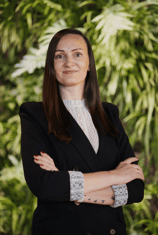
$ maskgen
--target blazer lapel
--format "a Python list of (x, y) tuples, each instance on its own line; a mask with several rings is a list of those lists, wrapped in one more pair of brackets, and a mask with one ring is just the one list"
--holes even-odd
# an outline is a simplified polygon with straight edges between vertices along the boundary
[[(88, 166), (90, 167), (91, 171), (101, 171), (101, 165), (97, 156), (97, 155), (94, 150), (92, 146), (84, 132), (83, 132), (81, 128), (71, 114), (70, 113), (70, 118), (72, 122), (72, 126), (67, 128), (67, 129), (72, 137), (72, 141), (71, 142), (76, 148), (80, 153), (81, 155), (84, 159)], [(100, 144), (100, 133), (99, 135), (99, 146)], [(100, 145), (99, 147), (98, 151), (99, 153)]]

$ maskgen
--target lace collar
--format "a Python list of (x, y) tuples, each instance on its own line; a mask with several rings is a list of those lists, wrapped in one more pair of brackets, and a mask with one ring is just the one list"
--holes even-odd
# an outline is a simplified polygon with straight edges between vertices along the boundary
[(85, 99), (84, 98), (81, 100), (70, 100), (62, 99), (64, 104), (65, 104), (66, 107), (86, 107), (85, 104)]

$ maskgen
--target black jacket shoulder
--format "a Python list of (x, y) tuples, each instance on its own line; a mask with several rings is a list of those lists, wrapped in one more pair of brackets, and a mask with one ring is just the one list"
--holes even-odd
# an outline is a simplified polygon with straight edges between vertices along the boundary
[(23, 113), (30, 114), (28, 115), (35, 119), (40, 116), (40, 113), (42, 109), (42, 104), (41, 100), (40, 102), (30, 101), (32, 102), (25, 102), (20, 105), (19, 110), (19, 114), (22, 115)]
[(113, 115), (117, 115), (118, 117), (119, 113), (119, 110), (117, 106), (111, 103), (107, 102), (102, 102), (102, 105), (105, 111), (108, 112), (112, 113)]
[(36, 111), (38, 111), (40, 108), (42, 104), (41, 100), (40, 102), (32, 101), (30, 102), (25, 102), (20, 105), (19, 109), (19, 113), (22, 112), (23, 109), (28, 112), (31, 112), (31, 110)]

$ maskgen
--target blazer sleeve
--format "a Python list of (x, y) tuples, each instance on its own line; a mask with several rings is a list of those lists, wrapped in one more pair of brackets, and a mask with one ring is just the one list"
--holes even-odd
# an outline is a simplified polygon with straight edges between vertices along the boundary
[[(125, 160), (126, 159), (131, 157), (135, 157), (134, 151), (133, 150), (129, 142), (129, 139), (127, 135), (119, 118), (119, 111), (116, 105), (112, 105), (113, 114), (115, 115), (115, 119), (114, 123), (116, 123), (115, 127), (118, 129), (119, 133), (116, 138), (117, 146), (118, 144), (119, 152), (120, 162)], [(144, 195), (144, 182), (140, 179), (136, 179), (126, 184), (127, 185), (128, 193), (128, 197), (127, 204), (130, 204), (143, 201)], [(134, 164), (138, 164), (138, 162), (134, 162)]]
[(47, 171), (43, 169), (37, 164), (34, 161), (33, 155), (40, 155), (40, 151), (46, 152), (50, 156), (53, 158), (54, 162), (58, 161), (56, 154), (53, 155), (53, 151), (50, 145), (47, 135), (38, 121), (33, 114), (40, 115), (39, 109), (35, 110), (36, 106), (31, 104), (33, 102), (28, 102), (22, 104), (19, 109), (19, 113), (21, 124), (21, 153), (25, 179), (27, 183), (28, 187), (29, 187), (33, 194), (41, 200), (50, 201), (70, 201), (70, 188), (69, 173), (66, 171)]

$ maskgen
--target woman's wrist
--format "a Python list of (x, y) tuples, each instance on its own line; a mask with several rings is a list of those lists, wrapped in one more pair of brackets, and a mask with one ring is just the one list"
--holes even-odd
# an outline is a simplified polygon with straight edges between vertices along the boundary
[(108, 188), (104, 188), (100, 190), (94, 191), (91, 192), (86, 194), (84, 198), (82, 202), (77, 202), (80, 200), (75, 201), (75, 204), (78, 205), (81, 203), (89, 203), (103, 205), (113, 205), (114, 203), (114, 193), (111, 187), (106, 187)]
[(79, 199), (75, 201), (80, 203), (84, 201), (86, 195), (85, 195), (80, 199)]
[(109, 172), (110, 180), (111, 184), (110, 187), (113, 185), (117, 185), (118, 181), (117, 183), (118, 177), (116, 174), (116, 170), (114, 169), (115, 170), (110, 170)]

